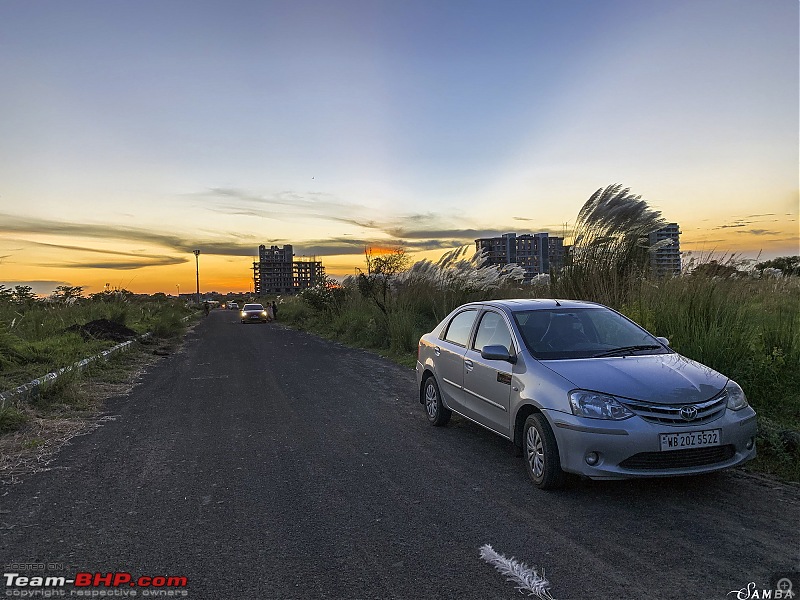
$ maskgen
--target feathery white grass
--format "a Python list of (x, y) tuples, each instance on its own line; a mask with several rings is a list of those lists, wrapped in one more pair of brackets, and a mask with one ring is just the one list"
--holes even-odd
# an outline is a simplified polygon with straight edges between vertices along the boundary
[(403, 283), (426, 282), (441, 290), (458, 290), (466, 292), (474, 292), (494, 290), (509, 282), (520, 282), (524, 279), (525, 271), (521, 266), (515, 264), (505, 265), (487, 265), (485, 253), (477, 252), (469, 256), (469, 246), (463, 246), (446, 253), (435, 263), (428, 260), (418, 261), (409, 269), (399, 275), (398, 281)]
[(494, 566), (496, 570), (506, 577), (508, 581), (512, 582), (521, 593), (526, 593), (530, 596), (536, 596), (543, 600), (554, 600), (549, 591), (550, 585), (549, 581), (544, 578), (544, 572), (540, 577), (535, 568), (528, 567), (525, 563), (521, 563), (513, 558), (507, 558), (503, 555), (496, 552), (488, 543), (480, 548), (480, 557), (485, 561)]

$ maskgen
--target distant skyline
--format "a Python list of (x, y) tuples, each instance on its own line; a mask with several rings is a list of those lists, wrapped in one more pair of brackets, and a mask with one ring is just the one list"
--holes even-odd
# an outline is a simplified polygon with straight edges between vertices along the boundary
[(26, 284), (43, 294), (62, 284), (85, 286), (90, 294), (108, 285), (146, 293), (195, 290), (194, 249), (200, 249), (201, 290), (248, 291), (259, 244), (293, 244), (297, 255), (321, 259), (330, 275), (344, 276), (363, 264), (364, 247), (406, 247), (414, 258), (436, 258), (447, 249), (508, 231), (561, 233), (596, 189), (620, 182), (682, 228), (682, 250), (765, 258), (799, 254), (800, 9), (796, 0), (563, 0), (466, 0), (202, 1), (138, 2), (2, 0), (0, 14), (0, 284)]

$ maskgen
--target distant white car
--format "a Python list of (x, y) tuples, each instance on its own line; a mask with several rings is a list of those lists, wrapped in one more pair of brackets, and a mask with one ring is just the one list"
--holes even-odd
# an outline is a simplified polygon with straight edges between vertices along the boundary
[(580, 301), (528, 299), (479, 302), (460, 306), (420, 340), (416, 370), (419, 397), (431, 425), (445, 425), (453, 411), (512, 441), (524, 456), (527, 473), (536, 486), (545, 489), (561, 486), (566, 471), (597, 479), (668, 476), (704, 473), (739, 465), (755, 457), (756, 416), (740, 386), (726, 376), (674, 352), (665, 338), (657, 338), (613, 309), (598, 304)]
[(255, 322), (267, 323), (268, 315), (263, 305), (254, 303), (252, 304), (245, 304), (240, 313), (240, 318), (242, 323)]
[(231, 302), (227, 303), (227, 308), (230, 310), (238, 310), (239, 308), (238, 303), (236, 302)]

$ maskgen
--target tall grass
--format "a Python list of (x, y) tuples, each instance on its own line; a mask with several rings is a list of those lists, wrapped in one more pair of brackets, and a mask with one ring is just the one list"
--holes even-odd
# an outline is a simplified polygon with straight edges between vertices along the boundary
[(392, 286), (391, 295), (386, 302), (386, 314), (369, 298), (361, 294), (355, 278), (346, 278), (341, 288), (333, 290), (315, 289), (282, 304), (280, 314), (282, 320), (352, 345), (377, 350), (393, 357), (403, 364), (413, 366), (419, 339), (457, 306), (472, 301), (519, 296), (535, 288), (521, 285), (523, 270), (518, 267), (502, 270), (491, 267), (481, 267), (481, 256), (466, 257), (466, 249), (459, 249), (445, 255), (436, 263), (422, 260), (397, 277)]
[(742, 385), (752, 402), (761, 411), (796, 429), (800, 429), (800, 278), (765, 280), (747, 278), (717, 278), (686, 276), (648, 283), (634, 301), (620, 308), (626, 314), (653, 332), (668, 337), (674, 349), (727, 375)]
[(599, 301), (610, 306), (619, 306), (637, 294), (649, 267), (650, 253), (658, 248), (649, 246), (649, 234), (667, 224), (659, 212), (651, 209), (645, 201), (618, 183), (597, 190), (586, 202), (579, 213), (572, 235), (573, 243), (563, 271), (553, 273), (553, 293), (558, 297)]
[(180, 303), (165, 299), (134, 298), (109, 296), (108, 298), (85, 299), (71, 304), (34, 301), (16, 303), (8, 300), (0, 302), (0, 391), (4, 391), (87, 357), (113, 345), (115, 342), (82, 338), (77, 332), (68, 329), (74, 325), (82, 325), (95, 320), (106, 319), (127, 327), (138, 333), (153, 332), (163, 338), (178, 332), (183, 326), (182, 318), (191, 312)]

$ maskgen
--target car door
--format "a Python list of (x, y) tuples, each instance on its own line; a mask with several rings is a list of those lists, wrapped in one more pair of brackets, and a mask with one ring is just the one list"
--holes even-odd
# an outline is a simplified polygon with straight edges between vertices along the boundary
[(450, 321), (447, 327), (443, 329), (439, 342), (434, 348), (434, 361), (442, 395), (443, 395), (447, 406), (459, 412), (463, 411), (464, 399), (463, 385), (464, 375), (464, 358), (471, 335), (473, 326), (478, 313), (477, 309), (469, 309), (457, 313)]
[(484, 359), (480, 351), (486, 345), (501, 345), (508, 349), (511, 356), (516, 356), (516, 350), (510, 330), (504, 316), (500, 312), (486, 311), (481, 315), (474, 338), (464, 357), (464, 399), (466, 415), (483, 425), (505, 436), (510, 436), (510, 423), (509, 408), (511, 393), (512, 365), (509, 361)]

